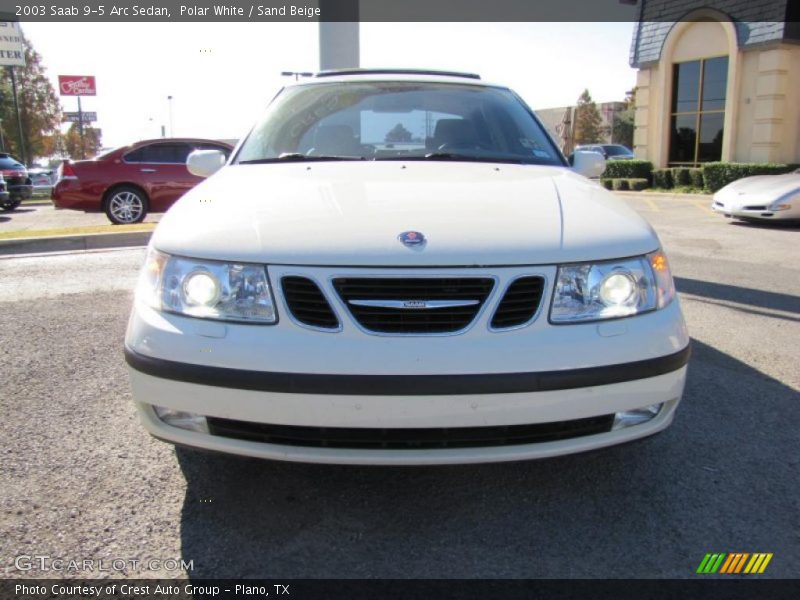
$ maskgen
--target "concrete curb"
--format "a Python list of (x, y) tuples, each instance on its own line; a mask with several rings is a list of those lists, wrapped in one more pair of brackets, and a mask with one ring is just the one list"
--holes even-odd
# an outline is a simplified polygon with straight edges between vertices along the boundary
[(101, 249), (140, 246), (145, 246), (149, 241), (153, 231), (135, 231), (134, 232), (104, 233), (43, 237), (35, 238), (21, 238), (0, 240), (0, 256), (20, 254), (24, 254), (94, 250)]

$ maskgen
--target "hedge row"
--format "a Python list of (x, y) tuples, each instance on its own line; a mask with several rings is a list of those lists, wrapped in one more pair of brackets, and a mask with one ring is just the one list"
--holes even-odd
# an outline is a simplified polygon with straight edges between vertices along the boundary
[(675, 168), (656, 169), (652, 173), (653, 186), (657, 188), (669, 189), (680, 186), (691, 187), (701, 189), (704, 187), (704, 176), (702, 168), (696, 168), (679, 167)]
[(632, 159), (634, 160), (613, 160), (607, 162), (605, 171), (602, 176), (604, 178), (613, 179), (617, 179), (621, 178), (628, 179), (636, 178), (649, 180), (653, 169), (653, 164), (649, 161)]
[(738, 163), (710, 162), (703, 165), (703, 174), (706, 191), (715, 192), (728, 184), (741, 178), (758, 175), (784, 174), (797, 169), (799, 165), (793, 165), (769, 163)]
[[(609, 189), (643, 189), (652, 184), (655, 188), (670, 189), (676, 187), (691, 187), (713, 193), (730, 183), (741, 178), (757, 175), (783, 174), (797, 169), (800, 165), (794, 164), (708, 162), (699, 168), (677, 167), (654, 170), (651, 162), (643, 160), (617, 160), (608, 162), (600, 181)], [(634, 180), (645, 180), (644, 188), (639, 181), (634, 188), (630, 182)], [(613, 187), (626, 185), (630, 187)]]
[(649, 187), (649, 182), (647, 178), (601, 178), (601, 183), (606, 189), (620, 191), (624, 191), (628, 190), (635, 191), (640, 191)]

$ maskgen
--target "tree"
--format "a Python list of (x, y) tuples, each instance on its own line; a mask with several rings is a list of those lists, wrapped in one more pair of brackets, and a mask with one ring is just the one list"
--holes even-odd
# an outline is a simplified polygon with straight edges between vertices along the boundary
[(77, 123), (72, 123), (67, 132), (63, 137), (63, 144), (67, 155), (73, 158), (82, 158), (95, 156), (101, 148), (101, 130), (84, 124), (83, 131), (84, 135), (83, 148), (81, 146), (80, 130)]
[(404, 127), (401, 123), (397, 123), (397, 125), (386, 134), (385, 139), (386, 142), (408, 142), (412, 141), (412, 136), (411, 132)]
[(633, 148), (633, 143), (635, 124), (635, 103), (636, 87), (628, 92), (625, 100), (626, 108), (616, 113), (612, 127), (612, 142), (624, 145), (629, 148)]
[[(29, 41), (23, 37), (26, 67), (13, 67), (16, 80), (22, 130), (26, 159), (31, 164), (33, 157), (45, 155), (46, 138), (57, 132), (61, 119), (59, 102), (53, 87), (45, 74), (45, 69), (41, 62), (41, 57), (34, 49)], [(23, 159), (13, 98), (10, 67), (4, 67), (0, 76), (0, 114), (6, 151), (18, 158)]]
[(588, 89), (585, 89), (579, 98), (575, 111), (575, 144), (587, 144), (602, 142), (602, 118), (595, 103), (592, 99)]

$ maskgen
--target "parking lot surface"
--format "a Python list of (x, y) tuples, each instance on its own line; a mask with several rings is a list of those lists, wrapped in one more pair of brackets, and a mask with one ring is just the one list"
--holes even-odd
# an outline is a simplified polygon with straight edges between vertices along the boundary
[(653, 438), (592, 453), (531, 462), (425, 468), (342, 467), (258, 461), (179, 450), (150, 438), (137, 423), (122, 353), (122, 340), (142, 249), (0, 260), (0, 355), (2, 379), (0, 433), (0, 550), (7, 576), (85, 576), (90, 574), (16, 570), (13, 557), (32, 553), (77, 560), (171, 558), (193, 561), (192, 572), (121, 570), (119, 575), (213, 577), (353, 577), (412, 578), (531, 577), (692, 577), (706, 552), (774, 552), (765, 577), (800, 577), (800, 368), (800, 267), (797, 229), (733, 224), (711, 213), (703, 201), (626, 196), (626, 201), (653, 223), (669, 253), (694, 347), (685, 395), (673, 426)]

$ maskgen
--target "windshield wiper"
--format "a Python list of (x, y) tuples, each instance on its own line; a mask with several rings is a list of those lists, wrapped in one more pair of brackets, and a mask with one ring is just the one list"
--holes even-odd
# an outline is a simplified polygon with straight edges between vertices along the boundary
[(308, 155), (300, 153), (283, 153), (276, 157), (240, 161), (236, 164), (265, 164), (279, 162), (293, 162), (316, 161), (342, 161), (365, 160), (365, 158), (360, 156), (321, 155)]
[(422, 155), (397, 157), (398, 160), (429, 160), (483, 162), (495, 162), (521, 164), (531, 164), (522, 158), (517, 157), (490, 155), (484, 155), (466, 154), (442, 151), (436, 151)]

